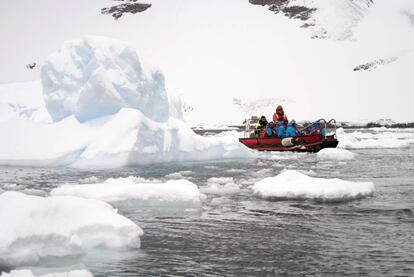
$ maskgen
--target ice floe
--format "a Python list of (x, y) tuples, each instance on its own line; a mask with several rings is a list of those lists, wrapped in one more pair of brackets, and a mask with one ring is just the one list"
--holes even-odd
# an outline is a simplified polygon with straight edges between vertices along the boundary
[(253, 192), (260, 197), (267, 199), (313, 199), (323, 201), (343, 201), (356, 199), (371, 195), (374, 193), (374, 184), (371, 182), (354, 182), (341, 180), (336, 178), (332, 179), (318, 178), (314, 178), (294, 170), (286, 170), (275, 177), (271, 177), (263, 179), (255, 183), (252, 187)]
[(337, 148), (326, 148), (321, 150), (317, 153), (317, 157), (321, 160), (335, 160), (339, 161), (346, 160), (352, 160), (355, 158), (356, 154), (348, 150)]
[(156, 180), (146, 180), (142, 178), (131, 177), (125, 178), (111, 178), (102, 183), (71, 185), (64, 185), (52, 190), (50, 195), (57, 196), (68, 195), (101, 200), (107, 202), (109, 202), (116, 206), (122, 205), (126, 203), (138, 205), (175, 206), (193, 206), (197, 207), (201, 206), (200, 192), (197, 185), (187, 180), (170, 180), (164, 183)]
[(65, 272), (57, 272), (41, 274), (36, 274), (31, 270), (27, 269), (24, 269), (20, 270), (13, 270), (9, 273), (1, 273), (0, 277), (93, 277), (92, 273), (90, 271), (86, 270), (73, 270)]
[(209, 179), (206, 186), (200, 188), (200, 192), (207, 194), (221, 195), (234, 194), (240, 192), (241, 188), (240, 185), (236, 184), (233, 179), (234, 178), (228, 177), (214, 177)]
[(53, 260), (70, 257), (79, 257), (98, 247), (103, 248), (140, 248), (140, 237), (143, 233), (140, 227), (127, 218), (119, 214), (108, 204), (102, 201), (69, 196), (45, 197), (30, 196), (17, 192), (5, 192), (0, 195), (0, 221), (3, 225), (0, 229), (0, 265), (9, 266), (35, 265), (43, 261)]

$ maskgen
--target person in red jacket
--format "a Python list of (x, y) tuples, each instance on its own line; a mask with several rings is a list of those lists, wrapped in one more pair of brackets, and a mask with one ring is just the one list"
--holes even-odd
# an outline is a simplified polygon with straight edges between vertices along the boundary
[(283, 107), (280, 104), (278, 107), (277, 105), (276, 111), (273, 116), (273, 120), (275, 123), (279, 122), (283, 122), (286, 128), (288, 121), (288, 120), (285, 114), (284, 113)]

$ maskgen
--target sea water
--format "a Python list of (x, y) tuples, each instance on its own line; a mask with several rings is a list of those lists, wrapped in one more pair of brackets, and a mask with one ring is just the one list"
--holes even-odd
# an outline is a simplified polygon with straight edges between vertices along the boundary
[[(94, 276), (151, 276), (168, 275), (191, 276), (284, 276), (288, 275), (345, 276), (414, 276), (414, 144), (407, 147), (396, 148), (350, 149), (356, 156), (352, 159), (335, 159), (325, 160), (313, 153), (284, 153), (268, 152), (260, 153), (255, 159), (161, 164), (106, 170), (82, 170), (65, 168), (0, 167), (0, 189), (5, 190), (16, 190), (34, 194), (48, 194), (52, 189), (64, 184), (94, 183), (111, 178), (138, 176), (149, 179), (185, 178), (196, 184), (205, 195), (201, 208), (191, 208), (179, 206), (130, 205), (126, 208), (119, 207), (119, 212), (137, 223), (146, 232), (141, 238), (141, 249), (118, 251), (100, 249), (81, 258), (63, 262), (36, 265), (38, 268), (57, 267), (83, 267), (91, 271)], [(264, 178), (276, 176), (286, 169), (298, 171), (312, 177), (325, 178), (338, 178), (349, 181), (375, 183), (375, 191), (372, 196), (328, 202), (315, 199), (285, 199), (271, 200), (258, 197), (252, 193), (251, 186)], [(13, 268), (1, 268), (0, 270), (9, 270)]]

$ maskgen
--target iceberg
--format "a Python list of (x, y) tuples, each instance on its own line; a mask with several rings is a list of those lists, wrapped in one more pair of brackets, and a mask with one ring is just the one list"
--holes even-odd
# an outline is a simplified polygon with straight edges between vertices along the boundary
[(200, 193), (197, 185), (187, 180), (170, 180), (164, 183), (156, 180), (144, 180), (146, 179), (131, 176), (126, 178), (111, 178), (102, 183), (73, 185), (64, 185), (54, 189), (50, 192), (52, 196), (75, 196), (85, 198), (96, 199), (111, 203), (113, 206), (121, 205), (128, 200), (133, 200), (134, 204), (139, 205), (150, 204), (160, 206), (166, 206), (170, 205), (175, 206), (180, 206), (201, 207)]
[(355, 182), (347, 181), (336, 178), (332, 179), (314, 178), (294, 170), (286, 170), (275, 177), (271, 177), (263, 179), (255, 183), (252, 187), (253, 193), (262, 198), (269, 199), (311, 199), (329, 202), (345, 201), (357, 199), (372, 195), (374, 192), (374, 184), (371, 182)]
[[(4, 131), (0, 137), (0, 165), (95, 167), (116, 167), (154, 163), (248, 157), (252, 156), (251, 151), (234, 139), (222, 138), (208, 138), (197, 135), (183, 120), (183, 103), (176, 95), (166, 94), (163, 75), (158, 71), (151, 72), (143, 67), (136, 52), (126, 43), (107, 38), (89, 36), (82, 39), (64, 43), (62, 47), (48, 58), (41, 71), (42, 88), (39, 82), (17, 85), (19, 97), (12, 94), (14, 85), (0, 85), (0, 99), (0, 129)], [(40, 91), (43, 87), (44, 102)]]
[(81, 122), (106, 115), (115, 114), (122, 108), (134, 108), (139, 110), (147, 117), (159, 122), (165, 122), (169, 117), (169, 103), (164, 83), (164, 76), (158, 71), (150, 72), (142, 65), (136, 51), (126, 43), (116, 40), (103, 37), (87, 36), (82, 39), (65, 42), (59, 49), (48, 57), (41, 70), (41, 77), (43, 88), (43, 94), (47, 108), (54, 121), (59, 121), (68, 116), (73, 115)]
[(68, 196), (46, 197), (31, 196), (16, 192), (5, 192), (0, 195), (0, 220), (2, 224), (0, 231), (0, 265), (11, 266), (36, 265), (44, 261), (62, 259), (69, 257), (80, 257), (98, 247), (115, 249), (134, 248), (140, 248), (140, 237), (143, 233), (142, 229), (129, 219), (119, 214), (108, 204), (102, 201)]

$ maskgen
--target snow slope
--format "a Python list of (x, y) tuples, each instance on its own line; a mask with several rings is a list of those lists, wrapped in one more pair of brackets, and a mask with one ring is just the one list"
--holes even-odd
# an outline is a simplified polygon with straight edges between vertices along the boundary
[(252, 188), (253, 192), (260, 197), (267, 199), (314, 199), (322, 201), (346, 201), (368, 196), (373, 194), (374, 190), (374, 184), (370, 182), (355, 182), (345, 181), (337, 178), (333, 179), (316, 178), (310, 177), (294, 170), (286, 170), (275, 177), (269, 177), (255, 183)]
[(0, 195), (0, 220), (2, 224), (0, 231), (0, 265), (11, 266), (34, 265), (44, 260), (71, 257), (77, 257), (85, 254), (97, 247), (120, 248), (140, 247), (140, 236), (144, 233), (135, 223), (119, 214), (108, 204), (101, 201), (67, 196), (51, 197), (45, 197), (30, 196), (17, 192), (5, 192)]

